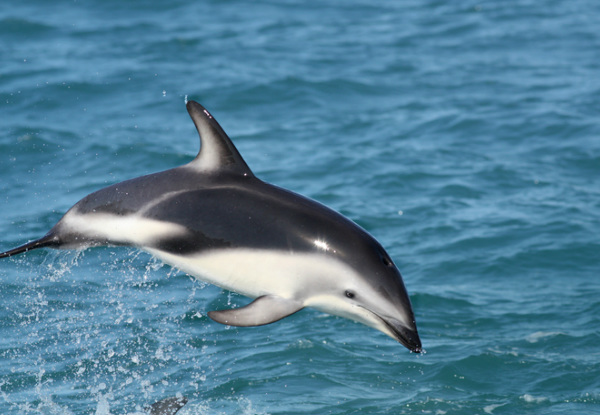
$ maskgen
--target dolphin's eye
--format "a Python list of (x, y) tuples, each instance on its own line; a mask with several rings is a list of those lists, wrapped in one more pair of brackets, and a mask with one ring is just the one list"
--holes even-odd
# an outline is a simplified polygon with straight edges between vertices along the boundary
[(345, 294), (347, 298), (353, 299), (355, 296), (354, 292), (350, 291), (351, 290), (346, 290)]

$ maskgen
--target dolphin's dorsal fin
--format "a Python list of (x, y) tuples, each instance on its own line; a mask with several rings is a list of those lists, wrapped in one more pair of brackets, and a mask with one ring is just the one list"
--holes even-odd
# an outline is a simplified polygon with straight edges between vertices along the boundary
[(188, 112), (194, 123), (200, 136), (201, 146), (200, 150), (197, 156), (188, 166), (203, 171), (225, 171), (246, 176), (253, 176), (252, 172), (228, 136), (211, 114), (199, 103), (189, 100), (186, 105)]

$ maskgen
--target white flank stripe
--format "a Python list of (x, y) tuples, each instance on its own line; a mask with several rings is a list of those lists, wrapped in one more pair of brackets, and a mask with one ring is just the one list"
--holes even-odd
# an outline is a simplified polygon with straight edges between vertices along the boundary
[(118, 216), (107, 214), (88, 214), (82, 215), (74, 213), (63, 219), (63, 225), (75, 232), (83, 234), (91, 238), (104, 239), (114, 243), (125, 243), (141, 247), (146, 246), (159, 239), (183, 236), (188, 233), (187, 229), (183, 226), (168, 222), (153, 220), (136, 215)]

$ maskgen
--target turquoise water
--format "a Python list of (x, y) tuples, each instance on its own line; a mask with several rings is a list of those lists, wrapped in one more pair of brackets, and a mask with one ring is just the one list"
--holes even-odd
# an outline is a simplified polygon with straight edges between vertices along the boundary
[(199, 140), (184, 108), (185, 97), (199, 101), (214, 113), (258, 177), (321, 201), (353, 219), (379, 239), (399, 266), (411, 297), (426, 355), (415, 355), (374, 329), (308, 309), (274, 324), (257, 328), (229, 328), (209, 321), (206, 311), (246, 303), (247, 299), (201, 283), (137, 251), (123, 248), (98, 248), (82, 252), (42, 250), (0, 261), (0, 414), (135, 414), (154, 401), (180, 394), (190, 399), (182, 414), (600, 414), (600, 239), (600, 3), (591, 0), (476, 2), (405, 1), (283, 2), (33, 1), (16, 2), (0, 10), (0, 187), (0, 248), (7, 249), (43, 235), (79, 198), (108, 184), (185, 163), (197, 154)]

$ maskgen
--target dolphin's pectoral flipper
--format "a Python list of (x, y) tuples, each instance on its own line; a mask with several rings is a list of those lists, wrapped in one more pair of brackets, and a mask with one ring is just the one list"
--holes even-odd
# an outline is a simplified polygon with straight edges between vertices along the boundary
[(240, 308), (226, 310), (212, 311), (208, 313), (208, 316), (215, 321), (222, 324), (233, 326), (247, 327), (252, 326), (258, 326), (273, 323), (299, 311), (305, 307), (300, 302), (273, 295), (265, 295), (255, 299), (252, 303)]

